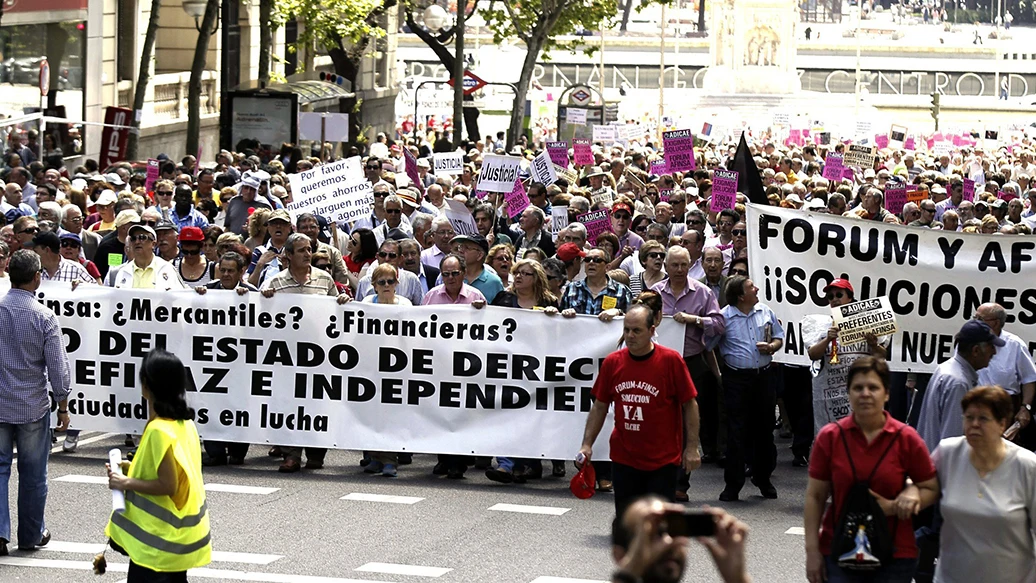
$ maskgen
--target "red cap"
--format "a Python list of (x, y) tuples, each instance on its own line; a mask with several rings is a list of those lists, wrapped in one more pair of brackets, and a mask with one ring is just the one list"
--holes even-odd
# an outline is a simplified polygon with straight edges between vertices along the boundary
[(574, 243), (563, 243), (557, 250), (557, 257), (564, 262), (571, 262), (577, 257), (585, 257), (587, 253)]
[(575, 474), (570, 482), (570, 490), (578, 499), (587, 499), (593, 496), (595, 492), (596, 482), (596, 473), (591, 462), (587, 461), (579, 471)]
[(633, 211), (631, 207), (627, 203), (623, 202), (617, 202), (611, 207), (612, 213), (614, 213), (620, 210), (624, 210), (628, 212), (632, 215)]
[(204, 234), (201, 228), (193, 226), (189, 226), (182, 229), (179, 234), (179, 242), (203, 242), (205, 238)]
[(824, 288), (824, 293), (827, 293), (829, 289), (834, 288), (838, 288), (846, 290), (850, 293), (854, 295), (854, 290), (848, 279), (838, 278), (834, 280)]

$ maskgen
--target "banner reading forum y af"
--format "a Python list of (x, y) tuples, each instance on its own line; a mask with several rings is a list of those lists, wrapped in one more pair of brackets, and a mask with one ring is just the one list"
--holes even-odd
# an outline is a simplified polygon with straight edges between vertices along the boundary
[[(614, 349), (622, 331), (621, 319), (606, 324), (588, 316), (571, 320), (537, 311), (487, 307), (479, 311), (469, 306), (406, 307), (353, 303), (339, 306), (329, 297), (281, 294), (271, 298), (225, 291), (162, 293), (84, 285), (72, 292), (66, 284), (48, 284), (39, 291), (40, 301), (59, 315), (71, 364), (73, 385), (69, 403), (73, 428), (140, 434), (148, 416), (138, 383), (139, 363), (146, 352), (159, 346), (178, 355), (189, 369), (188, 401), (197, 411), (197, 425), (204, 439), (377, 451), (407, 451), (568, 459), (580, 445), (593, 383), (601, 360)], [(662, 343), (682, 348), (683, 327), (668, 318), (658, 331)], [(610, 423), (594, 449), (606, 453)]]
[(805, 315), (830, 314), (822, 289), (836, 277), (847, 278), (853, 286), (857, 300), (888, 296), (900, 330), (893, 335), (889, 355), (890, 368), (901, 371), (930, 371), (953, 355), (953, 337), (983, 302), (998, 302), (1007, 312), (1006, 329), (1021, 337), (1034, 350), (1036, 343), (1036, 241), (1029, 237), (967, 234), (902, 226), (766, 206), (748, 205), (750, 275), (761, 291), (760, 300), (774, 310), (787, 329), (786, 345), (776, 359), (780, 362), (808, 364), (801, 326)]

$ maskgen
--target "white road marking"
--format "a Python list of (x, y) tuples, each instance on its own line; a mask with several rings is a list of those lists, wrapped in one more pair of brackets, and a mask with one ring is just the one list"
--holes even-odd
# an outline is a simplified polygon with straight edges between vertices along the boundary
[(266, 495), (273, 493), (281, 489), (280, 488), (268, 487), (259, 487), (238, 485), (214, 483), (208, 483), (204, 486), (207, 492), (224, 492), (245, 494)]
[(542, 576), (533, 580), (531, 583), (608, 583), (604, 581), (568, 578), (546, 576)]
[[(189, 570), (187, 575), (193, 578), (256, 582), (263, 583), (379, 583), (374, 581), (329, 577), (291, 574), (251, 572), (223, 569), (199, 568)], [(12, 556), (0, 557), (0, 565), (18, 567), (92, 571), (92, 563), (88, 561), (77, 561), (42, 559)], [(107, 571), (113, 573), (128, 573), (128, 563), (116, 563), (108, 562)]]
[[(217, 551), (212, 551), (212, 561), (217, 562), (262, 565), (267, 565), (281, 559), (282, 555), (263, 554)], [(63, 541), (52, 541), (45, 547), (40, 547), (38, 551), (87, 554), (94, 555), (105, 550), (106, 545), (102, 543), (82, 543)]]
[(359, 567), (354, 571), (370, 572), (386, 574), (426, 577), (439, 577), (453, 570), (449, 568), (383, 563), (372, 562)]
[(783, 534), (793, 535), (797, 535), (804, 536), (805, 532), (804, 527), (791, 527)]
[(535, 506), (500, 503), (487, 509), (491, 511), (498, 511), (533, 514), (557, 515), (559, 516), (564, 514), (570, 510), (570, 508), (566, 508), (543, 506)]
[(425, 499), (421, 497), (373, 494), (365, 493), (351, 493), (340, 498), (342, 500), (376, 502), (403, 504), (412, 505)]
[[(80, 439), (77, 444), (77, 446), (82, 446), (104, 440), (116, 435), (111, 433), (103, 433), (103, 434), (85, 439)], [(59, 438), (59, 445), (51, 449), (51, 453), (59, 453), (63, 452), (63, 438)]]
[[(281, 488), (247, 486), (216, 483), (206, 483), (206, 492), (223, 492), (260, 495), (267, 495), (277, 491)], [(59, 482), (78, 483), (108, 485), (108, 478), (105, 476), (97, 476), (71, 474), (57, 477), (52, 481)]]

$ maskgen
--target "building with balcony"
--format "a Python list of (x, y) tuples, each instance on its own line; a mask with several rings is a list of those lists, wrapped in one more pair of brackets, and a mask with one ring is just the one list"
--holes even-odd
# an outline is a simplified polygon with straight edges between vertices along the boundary
[[(7, 118), (48, 107), (48, 114), (87, 124), (73, 124), (82, 133), (79, 140), (70, 139), (66, 130), (47, 138), (47, 148), (60, 148), (66, 158), (83, 156), (96, 158), (101, 146), (101, 126), (106, 106), (131, 108), (152, 2), (145, 0), (2, 0), (4, 8), (0, 28), (0, 115)], [(189, 77), (198, 34), (194, 19), (186, 13), (181, 0), (162, 0), (150, 80), (142, 110), (139, 154), (142, 158), (164, 153), (176, 160), (185, 155)], [(257, 86), (259, 56), (259, 0), (222, 0), (218, 26), (209, 44), (202, 81), (200, 143), (203, 159), (211, 159), (219, 149), (219, 125), (221, 96), (233, 89)], [(363, 102), (363, 122), (371, 134), (394, 129), (393, 103), (397, 89), (396, 26), (386, 26), (390, 36), (379, 41), (364, 61), (353, 92)], [(297, 75), (299, 55), (287, 48), (297, 35), (298, 25), (293, 22), (274, 31), (271, 65), (274, 78), (315, 79), (317, 70), (330, 71), (330, 61), (317, 55), (302, 56), (310, 62), (310, 73)], [(49, 93), (40, 95), (40, 62), (45, 57), (49, 65)], [(386, 24), (397, 22), (395, 7), (384, 17)]]

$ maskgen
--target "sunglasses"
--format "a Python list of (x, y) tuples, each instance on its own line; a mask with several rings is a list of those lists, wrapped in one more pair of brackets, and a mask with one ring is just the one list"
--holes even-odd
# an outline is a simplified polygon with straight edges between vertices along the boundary
[(322, 270), (328, 271), (331, 269), (330, 264), (320, 264), (313, 266), (315, 267)]
[(376, 192), (372, 195), (376, 198), (384, 198), (388, 195), (386, 193), (382, 192)]
[(156, 194), (158, 196), (172, 196), (174, 192), (168, 191), (157, 191)]
[(702, 220), (692, 220), (687, 222), (689, 223), (687, 224), (694, 225), (704, 225), (706, 221)]
[(377, 281), (376, 280), (375, 285), (380, 286), (392, 285), (396, 285), (398, 280), (394, 279), (382, 279)]
[(835, 291), (837, 292), (828, 293), (825, 297), (827, 300), (844, 298), (848, 297), (848, 293), (840, 291)]
[(638, 227), (634, 229), (634, 231), (639, 233), (642, 232), (646, 232), (647, 228), (646, 224), (641, 226), (638, 226)]
[(366, 168), (368, 170), (379, 170), (382, 168), (379, 166), (367, 165)]
[(440, 275), (444, 278), (451, 277), (449, 278), (461, 276), (462, 272), (458, 270), (454, 270), (456, 271), (442, 271)]
[[(61, 248), (79, 248), (81, 245), (73, 241), (65, 240), (60, 243)], [(6, 259), (6, 256), (0, 256), (0, 260)]]
[(146, 234), (140, 234), (136, 235), (128, 236), (128, 240), (136, 242), (145, 241), (152, 241), (150, 235)]
[(390, 259), (394, 259), (398, 257), (398, 253), (378, 252), (378, 257), (383, 259), (386, 258)]
[(152, 220), (150, 221), (142, 221), (141, 224), (153, 227), (157, 226), (158, 222), (159, 221)]
[(37, 227), (33, 227), (31, 228), (25, 229), (18, 232), (18, 234), (32, 234), (34, 235), (39, 233), (40, 229)]
[(181, 254), (187, 256), (197, 256), (201, 254), (201, 250), (199, 249), (181, 249)]
[(531, 277), (535, 277), (535, 273), (527, 271), (515, 271), (515, 276)]
[(650, 259), (664, 259), (665, 257), (665, 253), (659, 252), (651, 252), (653, 253), (648, 253), (647, 256)]
[(731, 269), (730, 274), (735, 275), (739, 275), (747, 277), (749, 273), (745, 270), (732, 270)]
[(631, 219), (631, 215), (626, 213), (619, 213), (615, 214), (612, 214), (613, 218), (620, 220), (627, 220)]
[(585, 259), (584, 257), (584, 262), (589, 263), (597, 263), (602, 264), (606, 263), (606, 259), (599, 257), (586, 257)]
[(733, 236), (746, 236), (747, 234), (747, 230), (743, 229), (735, 229), (737, 230), (732, 230), (731, 232)]

